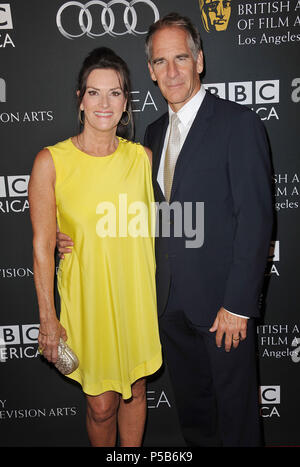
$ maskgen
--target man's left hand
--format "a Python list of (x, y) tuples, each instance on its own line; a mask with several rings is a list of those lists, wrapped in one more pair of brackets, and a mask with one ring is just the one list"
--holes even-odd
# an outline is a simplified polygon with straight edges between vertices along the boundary
[(211, 328), (210, 327), (210, 332), (216, 332), (216, 343), (217, 347), (221, 347), (223, 336), (224, 338), (225, 349), (228, 353), (230, 351), (231, 347), (236, 348), (238, 347), (240, 341), (245, 340), (247, 333), (247, 318), (242, 318), (234, 315), (230, 313), (223, 308), (221, 308), (218, 313), (216, 318)]

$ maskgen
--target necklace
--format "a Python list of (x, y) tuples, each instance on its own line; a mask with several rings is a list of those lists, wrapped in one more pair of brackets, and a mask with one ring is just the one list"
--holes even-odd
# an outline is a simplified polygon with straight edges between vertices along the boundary
[[(111, 153), (107, 154), (100, 154), (102, 155), (96, 154), (92, 154), (92, 152), (87, 151), (81, 144), (79, 140), (79, 135), (76, 135), (76, 141), (78, 146), (81, 151), (86, 153), (89, 154), (93, 155), (95, 157), (104, 157), (111, 154)], [(116, 136), (114, 142), (114, 147), (112, 153), (116, 150), (118, 146), (119, 141), (118, 140)]]

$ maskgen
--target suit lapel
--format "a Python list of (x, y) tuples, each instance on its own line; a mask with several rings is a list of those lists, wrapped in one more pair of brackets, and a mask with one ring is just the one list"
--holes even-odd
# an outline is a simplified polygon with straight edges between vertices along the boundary
[(165, 136), (167, 129), (169, 121), (168, 113), (166, 113), (164, 119), (160, 128), (160, 132), (157, 135), (156, 141), (155, 144), (152, 149), (154, 157), (153, 158), (153, 162), (152, 175), (154, 188), (155, 186), (157, 191), (158, 189), (159, 199), (165, 199), (164, 196), (163, 192), (162, 192), (159, 184), (157, 181), (157, 177), (160, 164), (161, 157), (164, 143)]
[[(183, 145), (177, 160), (173, 181), (170, 202), (172, 202), (172, 199), (188, 165), (194, 157), (199, 157), (199, 149), (203, 144), (203, 142), (207, 128), (213, 115), (213, 100), (208, 92), (207, 92), (193, 123)], [(198, 150), (194, 149), (198, 147)]]
[(167, 131), (168, 123), (169, 117), (168, 119), (168, 114), (165, 114), (165, 116), (163, 122), (161, 126), (155, 142), (155, 146), (153, 146), (153, 152), (154, 156), (153, 161), (153, 178), (157, 179), (157, 176), (159, 168), (162, 153), (164, 142), (166, 131)]

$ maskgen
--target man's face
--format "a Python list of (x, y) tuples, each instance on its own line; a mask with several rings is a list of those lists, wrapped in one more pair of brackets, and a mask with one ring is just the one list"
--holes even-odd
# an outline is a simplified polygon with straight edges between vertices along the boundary
[(203, 12), (207, 18), (207, 25), (208, 29), (213, 29), (211, 30), (219, 31), (226, 30), (227, 28), (231, 12), (231, 0), (204, 0)]
[(151, 78), (156, 81), (163, 95), (170, 105), (172, 110), (176, 112), (198, 92), (200, 88), (200, 80), (199, 75), (203, 70), (203, 55), (201, 50), (196, 61), (195, 60), (188, 44), (186, 31), (177, 27), (167, 27), (157, 31), (152, 38), (152, 64), (148, 63)]

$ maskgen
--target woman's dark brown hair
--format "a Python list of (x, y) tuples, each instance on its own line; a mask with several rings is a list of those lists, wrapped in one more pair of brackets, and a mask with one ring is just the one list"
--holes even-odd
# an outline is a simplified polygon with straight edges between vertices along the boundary
[[(126, 111), (123, 115), (117, 127), (117, 135), (130, 140), (134, 138), (134, 124), (132, 112), (130, 74), (126, 62), (112, 50), (105, 47), (101, 47), (93, 50), (85, 59), (79, 72), (77, 85), (78, 95), (77, 103), (78, 115), (81, 115), (80, 107), (83, 97), (86, 91), (86, 85), (88, 77), (93, 70), (98, 69), (111, 69), (116, 71), (120, 79), (120, 86), (123, 91), (127, 101)], [(80, 118), (81, 124), (83, 120)]]

